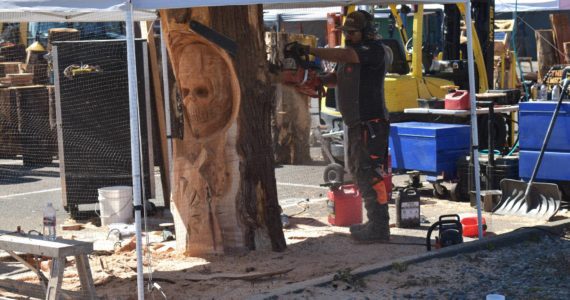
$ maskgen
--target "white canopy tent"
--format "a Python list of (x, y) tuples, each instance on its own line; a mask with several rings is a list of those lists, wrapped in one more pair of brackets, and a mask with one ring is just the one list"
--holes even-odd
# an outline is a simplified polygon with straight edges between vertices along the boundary
[[(139, 299), (144, 299), (144, 289), (142, 255), (141, 222), (141, 175), (139, 129), (137, 82), (134, 45), (134, 21), (151, 20), (156, 18), (156, 9), (162, 9), (209, 6), (246, 5), (263, 4), (264, 8), (271, 9), (322, 7), (357, 5), (375, 5), (396, 3), (407, 4), (440, 4), (465, 3), (467, 11), (471, 11), (471, 3), (466, 0), (417, 0), (413, 1), (361, 0), (214, 0), (207, 1), (195, 0), (94, 0), (90, 1), (80, 0), (1, 0), (0, 5), (0, 22), (41, 22), (80, 21), (87, 22), (126, 21), (126, 31), (129, 89), (131, 144), (131, 150), (133, 185), (133, 200), (135, 208), (135, 212), (137, 267), (137, 290)], [(478, 136), (475, 95), (470, 92), (471, 110), (472, 138), (475, 174), (479, 174), (478, 149)], [(467, 26), (467, 39), (469, 86), (469, 91), (476, 91), (472, 37), (472, 26)], [(482, 239), (482, 232), (480, 192), (480, 177), (475, 175), (475, 182), (479, 231), (479, 238)], [(468, 24), (472, 23), (471, 14), (466, 14), (466, 20)]]

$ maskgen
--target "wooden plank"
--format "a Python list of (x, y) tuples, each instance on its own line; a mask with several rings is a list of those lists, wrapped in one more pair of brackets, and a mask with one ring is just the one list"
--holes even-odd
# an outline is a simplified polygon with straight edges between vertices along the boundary
[(8, 250), (7, 253), (19, 262), (21, 263), (36, 274), (41, 282), (44, 286), (47, 286), (48, 281), (47, 277), (35, 267), (33, 266), (14, 252)]
[(75, 257), (76, 261), (76, 265), (80, 279), (81, 284), (81, 288), (83, 292), (89, 295), (89, 299), (96, 299), (96, 293), (94, 283), (92, 276), (88, 258), (87, 259), (87, 255), (79, 255)]
[(65, 258), (57, 258), (52, 260), (52, 262), (49, 281), (48, 285), (47, 290), (46, 300), (58, 300), (59, 292), (60, 291), (63, 279), (63, 275), (65, 266)]
[(567, 29), (570, 28), (570, 21), (567, 15), (559, 13), (550, 14), (550, 19), (552, 27), (554, 40), (557, 50), (558, 63), (565, 63), (564, 54), (564, 42), (570, 42), (570, 30)]
[(153, 30), (152, 29), (152, 22), (147, 22), (145, 27), (141, 22), (141, 28), (144, 28), (143, 32), (148, 32), (147, 39), (150, 61), (149, 67), (150, 66), (152, 77), (152, 84), (154, 92), (155, 107), (158, 124), (161, 154), (161, 164), (160, 168), (161, 172), (161, 179), (164, 203), (166, 208), (170, 208), (170, 194), (171, 186), (169, 174), (170, 174), (170, 169), (168, 157), (168, 149), (167, 144), (168, 140), (166, 134), (166, 122), (164, 106), (163, 91), (162, 82), (160, 77), (161, 69), (158, 59), (158, 53)]
[(25, 282), (9, 279), (0, 279), (0, 289), (13, 293), (27, 296), (40, 299), (45, 298), (46, 291), (42, 286)]
[(288, 269), (279, 270), (264, 272), (237, 273), (225, 273), (203, 274), (185, 274), (184, 279), (192, 281), (202, 281), (216, 279), (244, 280), (254, 280), (265, 277), (269, 277), (277, 275), (281, 275), (289, 272), (295, 269), (293, 267)]
[(78, 241), (59, 239), (52, 241), (45, 240), (41, 237), (33, 236), (18, 236), (4, 231), (0, 231), (0, 249), (50, 257), (59, 257), (72, 256), (84, 254), (89, 254), (93, 251), (92, 243)]
[(556, 50), (552, 45), (554, 45), (553, 34), (553, 30), (536, 30), (535, 34), (537, 45), (538, 74), (539, 81), (541, 80), (548, 71), (552, 65), (556, 65), (558, 60)]
[(566, 64), (570, 64), (570, 42), (565, 42), (563, 45), (565, 57), (565, 62)]

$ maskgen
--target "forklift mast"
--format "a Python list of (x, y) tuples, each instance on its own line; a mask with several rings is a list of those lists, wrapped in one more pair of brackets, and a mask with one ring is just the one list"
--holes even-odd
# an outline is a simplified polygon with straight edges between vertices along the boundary
[[(494, 10), (495, 4), (495, 0), (472, 0), (472, 10), (473, 20), (476, 32), (479, 39), (480, 48), (481, 48), (487, 76), (488, 87), (493, 87), (494, 48), (494, 23), (495, 15)], [(461, 47), (457, 47), (460, 45), (460, 30), (461, 12), (455, 4), (444, 5), (444, 38), (443, 60), (456, 60), (461, 59), (460, 54)]]
[(476, 31), (478, 35), (487, 73), (488, 86), (493, 88), (494, 48), (494, 31), (495, 9), (495, 0), (472, 0), (473, 16), (473, 20), (475, 24)]

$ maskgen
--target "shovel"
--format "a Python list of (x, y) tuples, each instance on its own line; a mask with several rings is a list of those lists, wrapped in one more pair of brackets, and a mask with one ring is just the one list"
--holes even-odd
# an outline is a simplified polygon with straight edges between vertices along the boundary
[[(493, 211), (498, 214), (513, 215), (520, 215), (549, 220), (560, 208), (561, 194), (557, 184), (547, 183), (535, 183), (534, 181), (540, 167), (542, 159), (550, 137), (561, 106), (562, 100), (567, 95), (567, 90), (570, 80), (564, 79), (563, 88), (550, 122), (538, 157), (530, 179), (528, 183), (521, 181), (509, 179), (504, 179), (500, 182), (502, 193), (502, 198)], [(565, 78), (566, 69), (562, 77)]]

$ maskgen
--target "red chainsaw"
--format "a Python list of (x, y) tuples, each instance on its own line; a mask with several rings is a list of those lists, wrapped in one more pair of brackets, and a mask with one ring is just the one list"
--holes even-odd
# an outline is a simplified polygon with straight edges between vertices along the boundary
[(299, 93), (315, 98), (320, 97), (324, 91), (322, 83), (318, 75), (323, 71), (319, 63), (310, 60), (308, 52), (305, 46), (297, 42), (293, 42), (285, 45), (283, 61), (281, 65), (281, 82), (286, 85), (294, 86)]

